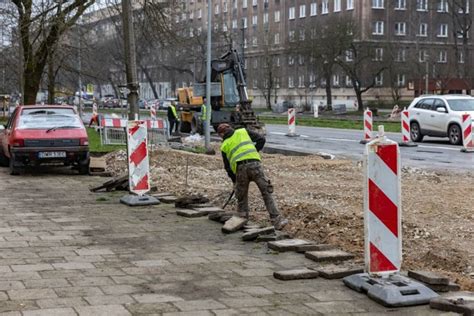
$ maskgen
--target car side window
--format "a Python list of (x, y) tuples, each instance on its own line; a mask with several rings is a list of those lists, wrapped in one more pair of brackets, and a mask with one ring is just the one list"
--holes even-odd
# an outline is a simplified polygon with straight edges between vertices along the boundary
[(424, 100), (421, 100), (419, 101), (415, 104), (414, 108), (419, 108), (417, 109), (422, 108), (422, 103), (423, 105)]
[(6, 127), (7, 129), (11, 129), (12, 126), (16, 116), (19, 110), (17, 109), (19, 108), (15, 109), (11, 116), (10, 117), (7, 123)]
[(433, 104), (432, 110), (435, 111), (437, 111), (437, 108), (440, 107), (446, 108), (445, 102), (440, 99), (436, 99), (434, 103)]
[(431, 110), (431, 108), (433, 103), (433, 99), (425, 99), (424, 101), (423, 99), (423, 104), (422, 104), (421, 108), (427, 110)]

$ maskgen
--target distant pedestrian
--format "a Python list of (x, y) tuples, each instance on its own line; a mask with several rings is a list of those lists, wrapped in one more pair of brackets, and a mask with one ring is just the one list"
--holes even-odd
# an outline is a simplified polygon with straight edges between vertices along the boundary
[(176, 103), (173, 101), (172, 101), (167, 110), (167, 116), (169, 123), (169, 134), (172, 135), (173, 130), (173, 126), (175, 129), (175, 133), (179, 132), (178, 131), (179, 122), (179, 118), (176, 109)]
[(273, 191), (273, 186), (270, 180), (265, 177), (260, 156), (258, 152), (262, 149), (265, 143), (265, 138), (256, 132), (246, 130), (245, 128), (233, 129), (229, 124), (223, 123), (218, 126), (218, 134), (222, 137), (223, 141), (221, 148), (222, 155), (225, 169), (235, 185), (235, 194), (238, 201), (238, 212), (240, 217), (248, 218), (249, 214), (248, 195), (249, 185), (252, 181), (256, 183), (261, 193), (272, 223), (276, 229), (281, 229), (289, 222), (281, 216), (272, 195)]

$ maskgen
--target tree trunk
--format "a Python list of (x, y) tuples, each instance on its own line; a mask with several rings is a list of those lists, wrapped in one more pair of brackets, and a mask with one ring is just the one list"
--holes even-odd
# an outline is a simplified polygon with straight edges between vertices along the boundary
[(33, 63), (29, 62), (26, 67), (23, 74), (24, 82), (24, 105), (32, 105), (36, 104), (36, 99), (39, 89), (41, 81), (42, 71), (42, 67), (41, 70), (35, 69)]
[(153, 79), (150, 74), (147, 68), (140, 65), (140, 68), (144, 74), (151, 88), (155, 99), (159, 99), (159, 96), (153, 81)]
[(48, 80), (48, 104), (52, 105), (52, 104), (56, 103), (54, 102), (55, 96), (55, 81), (54, 62), (54, 58), (52, 53), (51, 53), (48, 58), (48, 70), (47, 74)]
[(326, 92), (327, 104), (328, 108), (331, 108), (332, 110), (332, 97), (331, 80), (330, 75), (327, 75), (325, 79), (326, 79), (326, 84), (325, 88)]
[(354, 88), (356, 94), (358, 105), (358, 110), (360, 111), (364, 111), (364, 107), (362, 99), (362, 93), (360, 89), (355, 88), (355, 90)]

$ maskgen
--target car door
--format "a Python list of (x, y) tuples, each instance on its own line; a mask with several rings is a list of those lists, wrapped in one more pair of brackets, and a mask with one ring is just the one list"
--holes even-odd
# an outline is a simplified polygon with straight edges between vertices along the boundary
[(413, 113), (413, 120), (419, 121), (418, 122), (423, 133), (424, 131), (429, 130), (428, 125), (429, 115), (431, 111), (431, 107), (433, 103), (433, 98), (426, 98), (421, 100), (415, 105), (415, 107)]
[[(434, 100), (431, 110), (431, 113), (429, 113), (428, 123), (429, 129), (436, 134), (443, 135), (447, 133), (448, 114), (447, 107), (444, 100), (438, 98)], [(439, 108), (443, 108), (447, 111), (444, 113), (436, 111)]]

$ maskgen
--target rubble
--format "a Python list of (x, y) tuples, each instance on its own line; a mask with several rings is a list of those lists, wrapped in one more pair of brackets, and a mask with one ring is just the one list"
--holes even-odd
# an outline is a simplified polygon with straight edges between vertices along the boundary
[(227, 220), (222, 228), (222, 232), (227, 234), (235, 232), (243, 228), (245, 224), (246, 224), (248, 220), (247, 219), (235, 216), (233, 216), (228, 220)]
[(439, 297), (435, 298), (430, 301), (430, 308), (444, 311), (448, 311), (470, 316), (474, 315), (474, 293), (470, 292), (457, 292), (444, 297)]
[(268, 248), (279, 252), (294, 251), (296, 250), (296, 247), (303, 245), (311, 244), (311, 242), (305, 240), (297, 239), (286, 239), (284, 240), (283, 240), (268, 242)]
[(314, 270), (306, 268), (302, 268), (300, 269), (286, 270), (273, 272), (275, 273), (273, 275), (276, 279), (285, 280), (310, 279), (317, 278), (318, 276), (318, 272)]
[(258, 236), (263, 235), (267, 235), (275, 232), (275, 230), (273, 226), (264, 228), (257, 229), (253, 229), (249, 230), (242, 235), (242, 240), (247, 241), (255, 240)]
[(354, 255), (341, 250), (335, 249), (334, 250), (318, 251), (313, 251), (305, 252), (305, 257), (314, 261), (319, 262), (333, 262), (349, 260), (354, 258)]

